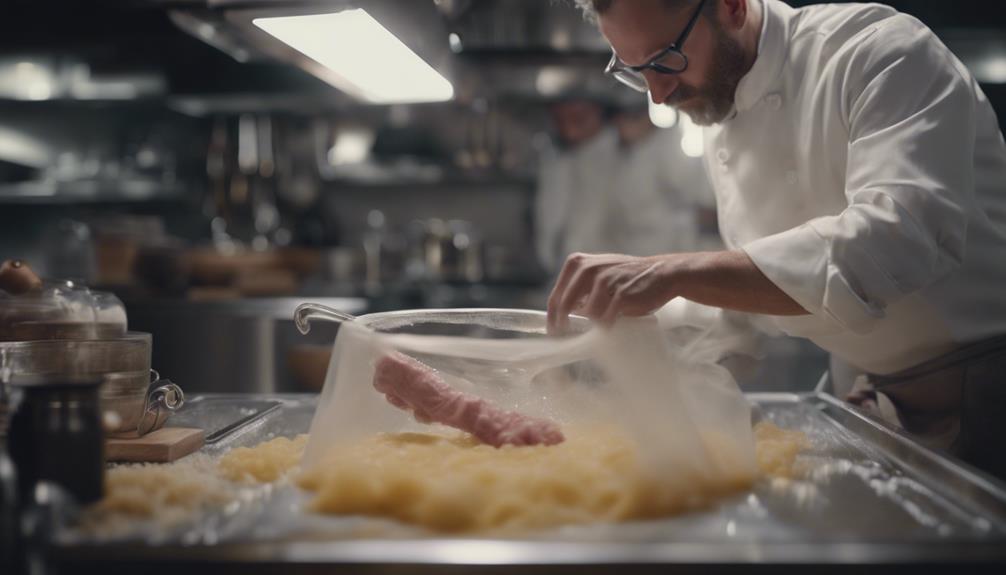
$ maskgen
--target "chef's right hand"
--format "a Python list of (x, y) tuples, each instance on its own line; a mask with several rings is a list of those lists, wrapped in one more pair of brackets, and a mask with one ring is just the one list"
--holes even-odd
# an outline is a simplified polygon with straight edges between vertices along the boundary
[(678, 267), (679, 258), (677, 254), (643, 257), (615, 254), (592, 254), (574, 253), (567, 258), (559, 275), (548, 301), (548, 332), (554, 334), (566, 333), (568, 326), (568, 314), (578, 312), (606, 326), (610, 326), (620, 316), (641, 316), (651, 313), (675, 297), (672, 277)]

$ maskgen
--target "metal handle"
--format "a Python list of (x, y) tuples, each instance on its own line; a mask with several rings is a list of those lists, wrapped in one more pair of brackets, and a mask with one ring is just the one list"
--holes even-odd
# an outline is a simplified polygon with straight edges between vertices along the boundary
[(165, 379), (161, 379), (157, 371), (151, 370), (153, 382), (151, 386), (155, 388), (148, 394), (143, 414), (137, 426), (137, 435), (141, 436), (161, 428), (172, 412), (176, 411), (184, 405), (185, 400), (183, 391), (177, 384)]
[(316, 303), (305, 303), (298, 306), (294, 313), (294, 321), (299, 331), (303, 334), (309, 333), (310, 329), (310, 321), (316, 319), (320, 319), (337, 322), (347, 322), (356, 320), (356, 316), (340, 311), (331, 307)]

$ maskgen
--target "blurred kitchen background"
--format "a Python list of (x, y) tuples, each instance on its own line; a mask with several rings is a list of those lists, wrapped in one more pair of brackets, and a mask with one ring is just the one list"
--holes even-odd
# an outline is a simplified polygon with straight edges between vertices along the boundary
[[(154, 333), (154, 366), (190, 391), (309, 391), (320, 385), (334, 328), (322, 325), (307, 337), (296, 334), (290, 314), (300, 300), (322, 301), (356, 314), (401, 308), (494, 307), (544, 308), (555, 265), (543, 253), (540, 181), (566, 145), (558, 122), (561, 103), (588, 102), (609, 127), (620, 117), (636, 121), (636, 132), (659, 131), (680, 186), (701, 187), (702, 133), (670, 110), (654, 108), (601, 73), (611, 54), (596, 30), (573, 8), (571, 0), (119, 0), (4, 0), (0, 28), (0, 259), (24, 258), (44, 277), (73, 278), (116, 293), (126, 304), (131, 328)], [(1000, 1), (901, 0), (890, 3), (929, 24), (973, 71), (1001, 116), (1006, 115), (1006, 20), (997, 17)], [(743, 375), (748, 389), (808, 390), (826, 367), (826, 356), (806, 342), (784, 339), (767, 345), (764, 359)], [(696, 199), (678, 224), (692, 249), (717, 246), (716, 218)], [(646, 203), (623, 210), (648, 211)]]

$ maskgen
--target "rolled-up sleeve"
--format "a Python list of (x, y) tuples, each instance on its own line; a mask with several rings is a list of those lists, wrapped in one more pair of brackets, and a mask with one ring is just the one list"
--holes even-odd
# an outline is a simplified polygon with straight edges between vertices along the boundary
[(868, 333), (884, 315), (886, 307), (950, 274), (962, 264), (965, 254), (969, 207), (973, 204), (974, 100), (972, 79), (933, 34), (912, 19), (902, 18), (878, 30), (856, 46), (845, 60), (843, 81), (839, 82), (842, 119), (849, 131), (845, 194), (849, 206), (838, 215), (813, 219), (802, 226), (748, 243), (742, 248), (767, 277), (811, 313), (857, 333)]

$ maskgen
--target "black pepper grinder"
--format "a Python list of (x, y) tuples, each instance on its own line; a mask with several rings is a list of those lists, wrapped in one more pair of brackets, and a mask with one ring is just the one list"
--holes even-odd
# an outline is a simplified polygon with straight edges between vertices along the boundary
[(32, 500), (35, 487), (41, 480), (55, 483), (72, 495), (79, 504), (92, 503), (102, 498), (104, 491), (104, 437), (98, 391), (102, 380), (100, 376), (56, 376), (15, 378), (11, 383), (22, 390), (22, 398), (11, 419), (8, 437), (8, 448), (17, 473), (18, 496), (22, 504)]
[(21, 544), (20, 538), (19, 507), (17, 499), (17, 486), (13, 465), (4, 447), (0, 444), (0, 572), (9, 573), (16, 573), (21, 565), (19, 551)]

